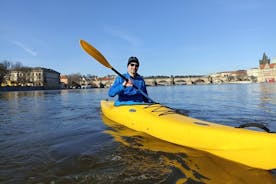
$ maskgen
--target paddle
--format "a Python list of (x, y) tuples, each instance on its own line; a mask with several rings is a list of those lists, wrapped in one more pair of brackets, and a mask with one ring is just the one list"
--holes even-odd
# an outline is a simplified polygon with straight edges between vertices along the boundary
[[(106, 67), (111, 69), (112, 70), (126, 81), (128, 82), (130, 80), (125, 77), (125, 76), (120, 73), (115, 69), (111, 66), (104, 56), (95, 48), (91, 45), (85, 41), (84, 40), (80, 40), (80, 44), (81, 46), (86, 52), (100, 63)], [(157, 103), (155, 101), (148, 97), (149, 96), (145, 93), (143, 91), (133, 84), (133, 87), (137, 90), (146, 98), (151, 102), (153, 103)]]

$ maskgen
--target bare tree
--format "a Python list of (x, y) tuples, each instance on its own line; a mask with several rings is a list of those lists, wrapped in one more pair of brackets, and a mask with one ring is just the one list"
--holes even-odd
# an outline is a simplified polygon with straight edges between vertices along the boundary
[(4, 83), (5, 76), (8, 72), (8, 71), (4, 64), (2, 63), (0, 63), (0, 85), (3, 81)]
[(12, 62), (7, 60), (4, 60), (2, 63), (7, 70), (10, 70), (12, 67)]
[(68, 78), (68, 85), (71, 87), (75, 86), (73, 87), (79, 87), (80, 85), (80, 83), (82, 76), (80, 73), (75, 73), (77, 74), (71, 74), (67, 76)]
[(16, 62), (15, 64), (11, 64), (11, 69), (17, 70), (22, 68), (23, 66), (21, 62)]

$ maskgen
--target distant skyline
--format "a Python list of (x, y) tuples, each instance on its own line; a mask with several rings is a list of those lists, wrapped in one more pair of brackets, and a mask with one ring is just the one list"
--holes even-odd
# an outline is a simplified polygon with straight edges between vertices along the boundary
[(18, 61), (27, 66), (35, 67), (39, 66), (53, 69), (63, 74), (79, 73), (101, 76), (115, 73), (104, 67), (89, 56), (80, 48), (79, 40), (84, 39), (93, 45), (105, 56), (112, 66), (122, 73), (126, 72), (127, 60), (129, 56), (137, 56), (141, 64), (139, 72), (143, 76), (158, 75), (208, 75), (215, 72), (230, 71), (257, 67), (264, 51), (272, 61), (276, 61), (276, 27), (275, 23), (276, 17), (275, 11), (276, 1), (270, 0), (179, 0), (144, 0), (136, 1), (118, 0), (114, 1), (108, 0), (84, 0), (78, 1), (66, 0), (50, 0), (46, 1), (24, 0), (0, 0), (0, 61), (7, 60), (14, 62)]

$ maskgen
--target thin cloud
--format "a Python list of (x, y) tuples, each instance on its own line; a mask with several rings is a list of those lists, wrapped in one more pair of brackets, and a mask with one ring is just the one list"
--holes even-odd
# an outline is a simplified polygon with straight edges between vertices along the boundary
[(141, 43), (140, 39), (130, 34), (125, 31), (122, 30), (114, 27), (106, 26), (105, 29), (105, 31), (113, 36), (117, 37), (129, 43), (130, 45), (135, 46), (139, 46)]
[(28, 47), (24, 44), (20, 42), (16, 41), (13, 41), (12, 43), (17, 46), (21, 48), (31, 55), (33, 56), (37, 56), (37, 52), (33, 51), (32, 49)]

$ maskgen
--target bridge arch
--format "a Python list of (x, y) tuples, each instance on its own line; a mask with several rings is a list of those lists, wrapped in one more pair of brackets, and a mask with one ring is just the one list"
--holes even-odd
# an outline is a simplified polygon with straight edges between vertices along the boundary
[(206, 82), (206, 81), (200, 78), (198, 79), (194, 81), (193, 80), (193, 84), (205, 84)]
[(174, 80), (174, 84), (177, 85), (186, 85), (187, 83), (187, 81), (182, 79), (177, 79), (179, 80)]
[(156, 81), (157, 83), (157, 85), (164, 85), (162, 86), (166, 85), (170, 85), (170, 82), (166, 80), (160, 80)]

